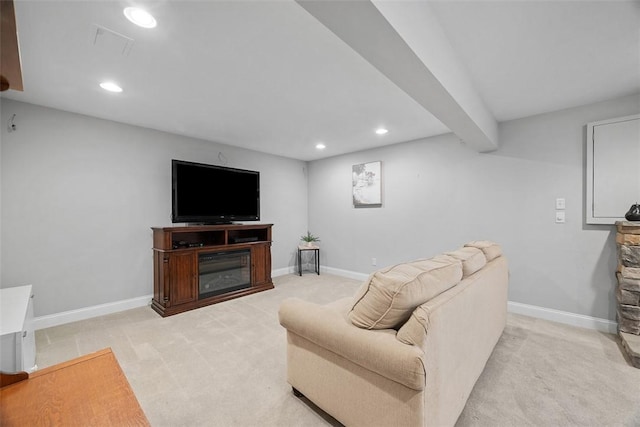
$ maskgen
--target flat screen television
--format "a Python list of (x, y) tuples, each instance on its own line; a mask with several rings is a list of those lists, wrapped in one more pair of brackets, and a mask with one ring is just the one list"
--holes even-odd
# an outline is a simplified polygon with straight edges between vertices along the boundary
[(233, 168), (191, 162), (172, 159), (172, 223), (203, 223), (208, 224), (229, 223), (235, 221), (260, 221), (260, 172)]

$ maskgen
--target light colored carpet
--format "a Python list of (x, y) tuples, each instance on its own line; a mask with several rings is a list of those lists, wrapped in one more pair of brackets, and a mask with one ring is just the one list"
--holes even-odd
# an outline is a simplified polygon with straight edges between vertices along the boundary
[[(305, 399), (295, 398), (285, 380), (285, 330), (278, 324), (277, 309), (284, 298), (294, 296), (320, 303), (326, 303), (354, 293), (360, 282), (330, 275), (306, 274), (301, 277), (290, 275), (275, 278), (275, 289), (166, 318), (162, 318), (147, 307), (37, 331), (37, 364), (41, 368), (107, 347), (112, 348), (152, 426), (340, 426), (337, 422)], [(640, 426), (640, 369), (633, 368), (623, 357), (616, 336), (511, 314), (505, 331), (468, 401), (456, 426)]]

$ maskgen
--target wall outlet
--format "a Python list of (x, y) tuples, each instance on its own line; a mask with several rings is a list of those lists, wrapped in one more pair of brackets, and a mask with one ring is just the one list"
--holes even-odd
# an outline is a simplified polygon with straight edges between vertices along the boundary
[(377, 260), (376, 258), (372, 258), (371, 261), (371, 265), (373, 266), (377, 266)]
[(556, 211), (556, 218), (555, 222), (558, 223), (565, 223), (565, 212), (563, 211)]

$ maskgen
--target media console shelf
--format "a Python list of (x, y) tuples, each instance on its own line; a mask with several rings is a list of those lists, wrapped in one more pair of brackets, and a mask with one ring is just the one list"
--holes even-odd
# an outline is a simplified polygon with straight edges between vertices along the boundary
[(271, 234), (272, 224), (256, 224), (254, 225), (224, 225), (169, 227), (153, 227), (154, 281), (154, 294), (151, 307), (163, 317), (239, 297), (274, 288), (271, 276)]

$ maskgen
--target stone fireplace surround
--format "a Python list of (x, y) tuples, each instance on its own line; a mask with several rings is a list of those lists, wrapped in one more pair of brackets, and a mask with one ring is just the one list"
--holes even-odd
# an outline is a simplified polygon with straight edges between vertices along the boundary
[(617, 303), (617, 309), (618, 331), (623, 348), (633, 366), (640, 369), (640, 222), (616, 221), (617, 231), (616, 239), (618, 250), (618, 266), (616, 274), (618, 282), (616, 295)]

